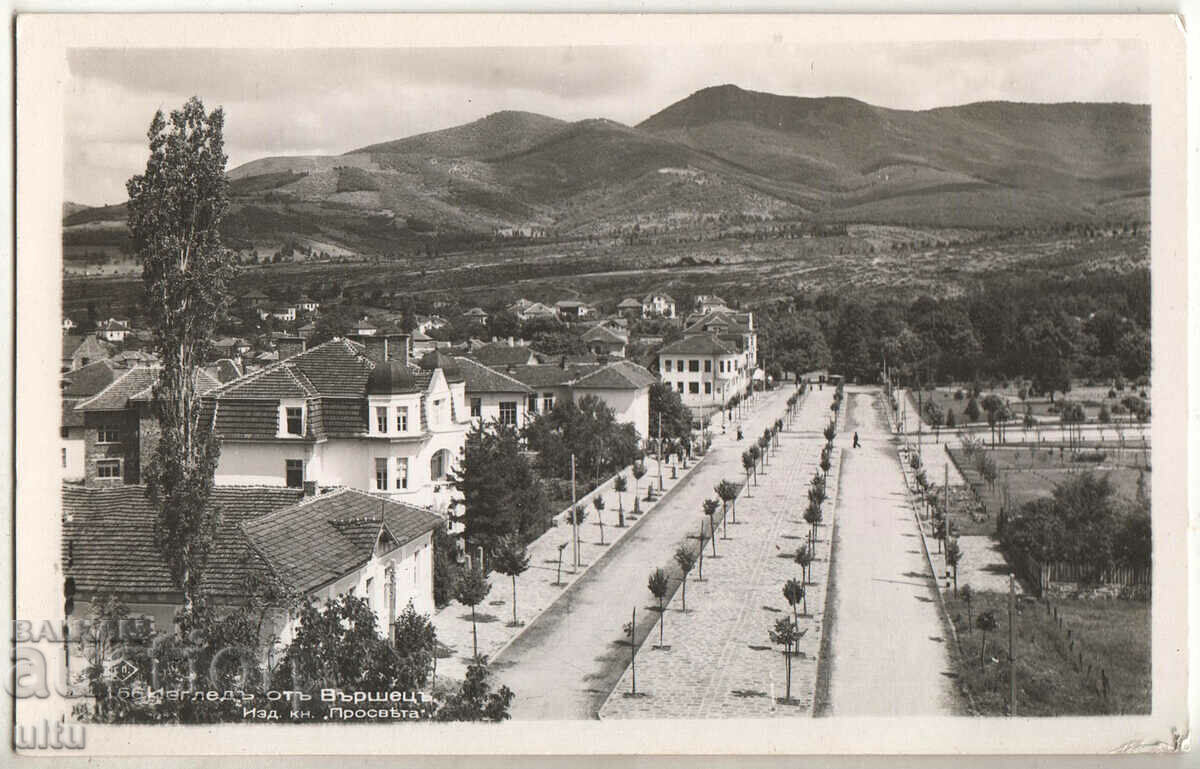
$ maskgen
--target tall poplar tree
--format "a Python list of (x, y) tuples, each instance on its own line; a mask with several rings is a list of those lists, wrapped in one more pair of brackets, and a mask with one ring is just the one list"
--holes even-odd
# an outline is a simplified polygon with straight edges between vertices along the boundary
[(215, 324), (228, 302), (228, 287), (235, 269), (231, 253), (222, 246), (218, 226), (228, 207), (222, 109), (207, 113), (201, 101), (194, 97), (167, 118), (158, 110), (148, 130), (150, 155), (144, 172), (128, 180), (128, 223), (135, 251), (142, 261), (147, 313), (162, 370), (153, 391), (153, 409), (161, 433), (145, 473), (148, 496), (158, 511), (154, 538), (184, 596), (184, 618), (193, 618), (201, 603), (200, 586), (221, 513), (208, 504), (220, 450), (214, 431), (201, 419), (202, 407), (196, 379), (199, 366), (208, 358)]

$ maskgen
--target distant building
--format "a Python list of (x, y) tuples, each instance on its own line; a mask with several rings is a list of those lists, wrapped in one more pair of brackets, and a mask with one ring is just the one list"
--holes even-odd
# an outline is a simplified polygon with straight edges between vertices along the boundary
[(319, 312), (320, 303), (309, 297), (303, 296), (297, 301), (297, 305), (300, 310), (306, 313), (313, 314)]
[(252, 289), (240, 297), (240, 302), (245, 306), (252, 308), (258, 308), (268, 303), (270, 299), (266, 294), (256, 289)]
[(660, 293), (646, 295), (641, 302), (641, 310), (643, 318), (676, 318), (676, 304), (674, 299), (668, 295)]
[(592, 353), (603, 356), (625, 357), (628, 343), (628, 336), (606, 325), (598, 325), (583, 334), (582, 339)]
[(537, 363), (536, 355), (531, 348), (523, 344), (516, 343), (514, 339), (510, 337), (504, 340), (483, 344), (471, 350), (470, 357), (485, 365), (495, 367), (504, 367), (510, 365), (521, 365)]
[(561, 300), (554, 305), (559, 319), (565, 322), (573, 322), (585, 319), (592, 316), (595, 312), (593, 308), (584, 302), (577, 300)]
[(643, 367), (627, 360), (608, 363), (567, 363), (508, 366), (503, 372), (533, 390), (527, 409), (531, 418), (538, 412), (550, 410), (562, 398), (575, 400), (589, 394), (597, 396), (614, 411), (617, 421), (632, 423), (641, 439), (648, 438), (649, 406), (649, 387), (656, 378)]
[(412, 351), (414, 356), (420, 356), (426, 353), (437, 349), (437, 345), (435, 341), (425, 333), (415, 328), (411, 335), (411, 339)]
[(62, 371), (68, 371), (78, 369), (91, 363), (109, 358), (114, 353), (115, 349), (112, 345), (100, 340), (95, 333), (81, 337), (73, 335), (64, 335), (62, 339)]
[(362, 336), (375, 336), (378, 330), (377, 326), (365, 318), (364, 318), (354, 324), (352, 330), (355, 335)]
[(558, 312), (555, 308), (539, 302), (533, 302), (524, 311), (517, 313), (517, 317), (524, 322), (540, 319), (545, 320), (558, 320), (559, 316)]
[(486, 325), (489, 319), (488, 313), (479, 307), (474, 307), (463, 313), (463, 317), (467, 320), (482, 325)]
[(111, 343), (117, 343), (124, 342), (126, 338), (131, 332), (129, 321), (110, 318), (99, 325), (97, 332), (99, 338)]
[(695, 297), (693, 309), (695, 313), (702, 315), (721, 310), (729, 310), (727, 303), (721, 297), (714, 295), (701, 294)]
[(74, 320), (69, 317), (63, 315), (62, 322), (62, 329), (63, 333), (70, 333), (77, 325)]
[(679, 393), (684, 404), (691, 409), (695, 418), (702, 421), (723, 408), (734, 395), (744, 392), (752, 380), (757, 364), (757, 338), (751, 313), (716, 312), (705, 316), (685, 329), (685, 337), (663, 347), (659, 353), (659, 371), (662, 382)]
[(458, 363), (465, 379), (465, 392), (472, 421), (477, 424), (487, 424), (494, 421), (522, 429), (527, 423), (529, 400), (535, 393), (530, 387), (506, 373), (503, 367), (490, 367), (472, 358), (457, 357)]
[(620, 316), (628, 318), (635, 318), (642, 317), (643, 313), (643, 303), (637, 299), (633, 298), (626, 298), (617, 305), (617, 312)]

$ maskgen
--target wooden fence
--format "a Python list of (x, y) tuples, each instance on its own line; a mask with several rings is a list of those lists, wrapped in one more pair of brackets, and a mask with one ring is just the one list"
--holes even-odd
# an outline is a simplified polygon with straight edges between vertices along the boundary
[(1091, 569), (1088, 565), (1060, 561), (1047, 563), (1042, 563), (1024, 551), (1015, 550), (1007, 552), (1007, 556), (1038, 596), (1042, 596), (1053, 583), (1092, 583), (1106, 585), (1116, 585), (1124, 587), (1147, 585), (1151, 584), (1151, 570), (1150, 566), (1142, 567), (1116, 566), (1105, 569), (1096, 580)]

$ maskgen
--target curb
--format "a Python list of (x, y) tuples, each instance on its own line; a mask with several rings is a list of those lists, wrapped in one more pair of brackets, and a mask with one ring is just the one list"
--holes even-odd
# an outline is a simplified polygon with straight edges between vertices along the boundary
[[(711, 448), (700, 459), (692, 464), (685, 473), (679, 476), (673, 486), (656, 499), (652, 508), (643, 512), (636, 521), (632, 522), (615, 545), (606, 549), (589, 565), (585, 568), (561, 591), (557, 597), (540, 610), (512, 637), (489, 657), (489, 666), (495, 666), (504, 652), (542, 619), (544, 614), (566, 596), (573, 594), (579, 585), (585, 581), (597, 566), (604, 562), (613, 553), (620, 549), (619, 545), (641, 525), (664, 501), (668, 500), (690, 475), (696, 469), (705, 463), (712, 454)], [(673, 591), (669, 599), (673, 599), (675, 593)]]
[(837, 503), (840, 496), (840, 492), (843, 468), (843, 452), (839, 450), (836, 493), (831, 513), (830, 532), (830, 546), (818, 650), (818, 662), (813, 694), (809, 712), (809, 718), (824, 717), (829, 708), (829, 684), (832, 672), (832, 628), (836, 615), (836, 583), (835, 576), (837, 544)]

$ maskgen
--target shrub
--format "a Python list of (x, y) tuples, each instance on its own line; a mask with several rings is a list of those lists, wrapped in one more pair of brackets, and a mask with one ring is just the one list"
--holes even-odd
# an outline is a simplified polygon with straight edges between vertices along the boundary
[(957, 389), (953, 396), (955, 400), (960, 401), (964, 400), (965, 394), (962, 389)]

